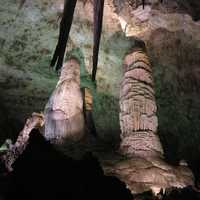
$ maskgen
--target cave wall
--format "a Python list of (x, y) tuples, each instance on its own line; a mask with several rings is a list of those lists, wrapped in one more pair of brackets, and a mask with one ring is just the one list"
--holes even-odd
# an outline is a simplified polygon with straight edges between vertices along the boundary
[(152, 35), (149, 43), (149, 53), (152, 57), (153, 65), (155, 66), (154, 73), (155, 84), (158, 107), (159, 131), (165, 150), (171, 145), (170, 151), (167, 151), (167, 157), (171, 159), (174, 163), (183, 158), (187, 160), (192, 158), (192, 156), (197, 158), (200, 151), (199, 145), (198, 144), (200, 140), (200, 111), (200, 71), (199, 67), (200, 63), (200, 52), (199, 43), (191, 36), (181, 31), (171, 32), (163, 29), (159, 29)]

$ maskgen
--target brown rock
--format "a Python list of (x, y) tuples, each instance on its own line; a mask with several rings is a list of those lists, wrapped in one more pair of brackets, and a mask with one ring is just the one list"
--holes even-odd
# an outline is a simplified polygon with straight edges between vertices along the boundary
[(63, 142), (66, 139), (75, 140), (75, 141), (79, 140), (83, 137), (84, 133), (84, 126), (83, 105), (83, 101), (81, 92), (80, 87), (80, 67), (78, 62), (74, 59), (70, 59), (64, 64), (62, 68), (60, 77), (56, 87), (45, 108), (45, 131), (44, 135), (48, 140), (52, 140), (55, 143)]

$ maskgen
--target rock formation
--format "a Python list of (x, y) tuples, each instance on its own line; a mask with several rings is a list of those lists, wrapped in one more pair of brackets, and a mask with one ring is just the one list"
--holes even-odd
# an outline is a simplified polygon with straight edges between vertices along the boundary
[(156, 114), (157, 107), (156, 105), (153, 86), (153, 81), (151, 65), (147, 56), (141, 49), (136, 49), (125, 57), (123, 66), (123, 70), (124, 76), (121, 84), (120, 95), (120, 114), (121, 138), (122, 139), (121, 146), (121, 150), (125, 155), (145, 157), (150, 156), (161, 156), (163, 152), (157, 133), (158, 120)]
[(117, 176), (126, 183), (128, 188), (134, 193), (140, 193), (151, 189), (155, 194), (159, 193), (161, 189), (165, 190), (166, 188), (173, 187), (184, 187), (190, 185), (194, 185), (192, 171), (185, 165), (176, 167), (168, 165), (163, 158), (163, 151), (157, 132), (157, 127), (158, 125), (156, 113), (156, 104), (153, 85), (152, 70), (148, 57), (142, 48), (135, 48), (124, 58), (123, 71), (124, 75), (122, 80), (120, 94), (120, 114), (121, 136), (121, 142), (120, 151), (126, 158), (113, 162), (108, 161), (105, 170), (109, 174), (113, 174)]
[(55, 143), (62, 143), (66, 139), (74, 140), (75, 141), (79, 140), (83, 137), (84, 133), (84, 124), (83, 105), (83, 101), (81, 92), (80, 87), (80, 68), (79, 64), (76, 59), (69, 59), (63, 66), (61, 72), (59, 80), (56, 87), (47, 104), (45, 108), (45, 130), (44, 137), (49, 140)]
[(27, 146), (28, 144), (29, 137), (31, 132), (34, 128), (38, 129), (44, 126), (44, 118), (43, 114), (39, 113), (33, 113), (32, 116), (27, 119), (23, 129), (22, 130), (19, 134), (15, 144), (12, 144), (12, 142), (9, 144), (7, 152), (3, 155), (1, 157), (1, 161), (3, 162), (5, 166), (8, 171), (12, 171), (12, 165), (23, 152)]
[[(28, 118), (23, 129), (18, 136), (15, 144), (10, 143), (7, 139), (5, 143), (8, 147), (8, 149), (4, 149), (3, 156), (2, 154), (1, 159), (8, 171), (12, 171), (12, 165), (16, 160), (23, 152), (28, 144), (29, 136), (33, 128), (42, 128), (44, 125), (44, 129), (41, 129), (41, 133), (45, 139), (50, 141), (53, 144), (60, 150), (65, 153), (70, 150), (67, 150), (72, 147), (74, 142), (80, 141), (86, 133), (92, 134), (90, 133), (96, 134), (96, 131), (92, 115), (92, 107), (93, 99), (90, 91), (88, 88), (84, 88), (80, 89), (80, 66), (78, 62), (75, 58), (71, 58), (63, 65), (58, 83), (45, 108), (44, 114), (33, 113), (31, 118)], [(68, 146), (72, 143), (71, 147)]]

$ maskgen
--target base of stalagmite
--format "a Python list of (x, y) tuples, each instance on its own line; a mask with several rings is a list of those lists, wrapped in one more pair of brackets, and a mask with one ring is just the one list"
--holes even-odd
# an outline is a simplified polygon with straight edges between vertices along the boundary
[(179, 188), (183, 188), (189, 186), (189, 185), (194, 186), (194, 179), (192, 171), (188, 167), (183, 165), (177, 166), (172, 166), (167, 163), (161, 158), (149, 157), (150, 158), (133, 157), (135, 158), (115, 157), (117, 158), (102, 161), (103, 168), (106, 175), (110, 175), (115, 176), (125, 183), (130, 191), (134, 194), (142, 193), (146, 191), (152, 190), (153, 194), (158, 194), (161, 190), (165, 191), (168, 188), (175, 187)]

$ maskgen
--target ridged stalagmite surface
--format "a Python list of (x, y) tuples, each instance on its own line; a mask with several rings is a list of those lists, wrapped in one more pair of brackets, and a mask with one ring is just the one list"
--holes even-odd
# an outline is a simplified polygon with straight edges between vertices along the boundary
[(78, 62), (74, 59), (70, 59), (64, 64), (62, 68), (60, 77), (56, 87), (45, 108), (45, 138), (55, 142), (61, 142), (65, 139), (77, 140), (81, 139), (84, 133), (84, 126), (83, 105), (83, 101), (81, 92), (80, 87), (80, 67)]
[(114, 175), (124, 181), (133, 194), (151, 190), (155, 193), (159, 193), (162, 187), (163, 190), (172, 187), (184, 187), (190, 185), (194, 185), (194, 177), (187, 165), (181, 166), (170, 166), (163, 158), (163, 151), (157, 132), (158, 120), (156, 114), (156, 105), (153, 86), (152, 69), (146, 53), (141, 49), (135, 49), (125, 57), (123, 68), (124, 73), (120, 93), (120, 115), (121, 137), (121, 141), (120, 152), (124, 155), (122, 160), (121, 158), (106, 161), (104, 165), (105, 174)]
[(132, 53), (128, 54), (125, 58), (123, 66), (123, 70), (124, 76), (121, 84), (120, 97), (120, 116), (121, 138), (122, 139), (121, 148), (122, 153), (129, 156), (133, 156), (137, 155), (142, 157), (162, 155), (163, 151), (157, 133), (156, 135), (157, 130), (158, 122), (156, 114), (157, 109), (155, 100), (153, 84), (152, 71), (150, 63), (146, 54), (140, 49), (135, 49)]

